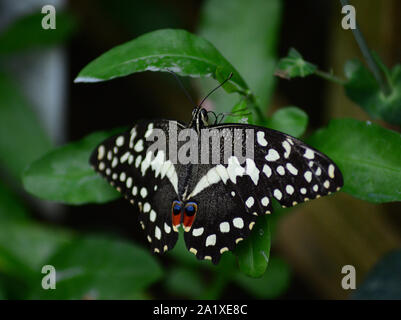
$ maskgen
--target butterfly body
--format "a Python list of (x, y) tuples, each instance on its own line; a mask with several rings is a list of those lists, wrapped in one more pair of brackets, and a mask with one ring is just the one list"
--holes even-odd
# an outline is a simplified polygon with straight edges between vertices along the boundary
[[(163, 253), (173, 248), (178, 238), (178, 228), (182, 225), (187, 249), (201, 259), (208, 259), (217, 264), (223, 252), (234, 250), (239, 242), (247, 238), (255, 225), (257, 216), (272, 213), (272, 199), (276, 199), (282, 206), (288, 207), (338, 191), (343, 184), (341, 172), (329, 158), (296, 138), (274, 130), (246, 124), (207, 124), (207, 111), (202, 108), (195, 108), (190, 123), (186, 125), (180, 122), (169, 120), (139, 121), (131, 130), (103, 141), (94, 151), (90, 160), (91, 165), (133, 204), (139, 207), (139, 221), (154, 252)], [(159, 143), (155, 149), (155, 141)]]

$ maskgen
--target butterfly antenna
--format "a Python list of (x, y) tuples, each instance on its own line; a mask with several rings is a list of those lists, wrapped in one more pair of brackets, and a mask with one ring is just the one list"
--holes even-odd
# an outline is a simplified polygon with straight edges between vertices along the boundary
[(213, 93), (218, 89), (223, 86), (226, 82), (232, 78), (233, 74), (232, 71), (227, 78), (220, 84), (210, 92), (207, 95), (201, 102), (198, 106), (198, 107), (202, 106), (203, 102)]
[(181, 88), (184, 92), (189, 101), (191, 102), (195, 109), (196, 108), (198, 107), (195, 103), (186, 89), (183, 85), (181, 81), (177, 75), (176, 74), (176, 73), (169, 69), (166, 69), (166, 71), (172, 74), (175, 78)]

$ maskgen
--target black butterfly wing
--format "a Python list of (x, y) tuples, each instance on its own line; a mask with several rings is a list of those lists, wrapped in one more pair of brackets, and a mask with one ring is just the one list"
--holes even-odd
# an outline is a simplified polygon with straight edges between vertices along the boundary
[(256, 221), (257, 216), (246, 210), (241, 198), (238, 194), (232, 195), (224, 184), (221, 183), (213, 185), (213, 189), (205, 190), (192, 199), (199, 204), (197, 215), (190, 230), (184, 234), (185, 242), (188, 250), (196, 255), (197, 259), (206, 259), (211, 260), (216, 265), (219, 261), (221, 256), (224, 252), (234, 250), (237, 244), (248, 237)]
[(336, 192), (343, 186), (343, 177), (338, 167), (329, 157), (298, 139), (284, 133), (271, 129), (250, 125), (226, 124), (213, 127), (219, 130), (228, 129), (232, 132), (236, 129), (251, 129), (253, 134), (254, 153), (252, 159), (247, 159), (243, 166), (250, 169), (243, 174), (246, 179), (240, 182), (246, 185), (239, 190), (254, 189), (258, 202), (263, 207), (262, 198), (276, 199), (283, 207), (290, 207), (300, 203)]
[[(248, 158), (244, 157), (243, 162), (235, 154), (226, 159), (224, 148), (220, 148), (220, 159), (225, 159), (218, 164), (201, 164), (195, 167), (192, 174), (194, 178), (189, 187), (189, 191), (184, 200), (198, 202), (198, 212), (190, 230), (185, 233), (185, 240), (187, 248), (196, 255), (198, 259), (209, 259), (216, 263), (220, 260), (221, 254), (228, 250), (233, 250), (239, 242), (249, 236), (258, 215), (272, 212), (272, 198), (276, 199), (281, 205), (287, 207), (337, 191), (343, 184), (342, 175), (337, 167), (328, 157), (297, 139), (286, 134), (274, 130), (256, 126), (233, 124), (227, 124), (216, 126), (211, 126), (208, 130), (215, 130), (217, 135), (222, 133), (223, 129), (228, 130), (236, 143), (247, 142), (249, 146), (254, 146), (253, 156)], [(242, 133), (241, 140), (236, 136), (235, 129), (239, 129)], [(223, 145), (226, 134), (221, 134), (220, 144)], [(247, 134), (244, 129), (251, 129)]]
[[(99, 144), (90, 157), (90, 163), (96, 171), (108, 180), (110, 184), (114, 187), (127, 199), (133, 204), (138, 206), (140, 212), (139, 221), (154, 252), (163, 253), (173, 248), (178, 238), (178, 233), (172, 228), (171, 209), (171, 203), (177, 198), (179, 167), (170, 161), (168, 151), (170, 126), (176, 127), (178, 131), (184, 127), (180, 122), (165, 120), (157, 120), (155, 121), (140, 121), (130, 130), (121, 134), (111, 137)], [(161, 141), (158, 150), (151, 149), (153, 142), (158, 140), (158, 133), (165, 137), (167, 141)]]

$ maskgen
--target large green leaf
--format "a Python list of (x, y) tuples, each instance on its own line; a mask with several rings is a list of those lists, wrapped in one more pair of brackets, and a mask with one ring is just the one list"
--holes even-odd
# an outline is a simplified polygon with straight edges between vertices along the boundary
[(326, 154), (339, 166), (344, 178), (344, 186), (342, 190), (360, 199), (376, 203), (396, 201), (401, 201), (401, 135), (395, 131), (388, 130), (370, 122), (363, 122), (352, 119), (339, 119), (331, 121), (328, 127), (320, 130), (307, 140), (313, 146)]
[(351, 298), (365, 300), (401, 300), (401, 250), (395, 250), (385, 255), (373, 268), (368, 274), (361, 284), (358, 286), (356, 291), (352, 293)]
[(293, 106), (282, 108), (273, 114), (271, 118), (267, 119), (264, 125), (269, 128), (274, 129), (286, 133), (295, 137), (300, 137), (305, 131), (307, 127), (308, 121), (308, 115), (302, 110)]
[(255, 226), (250, 236), (238, 245), (234, 252), (237, 256), (240, 270), (247, 275), (253, 277), (261, 277), (265, 272), (269, 262), (271, 239), (267, 215), (259, 217)]
[(118, 46), (105, 53), (87, 65), (79, 74), (74, 82), (95, 82), (108, 80), (138, 72), (149, 71), (166, 71), (169, 69), (182, 76), (201, 77), (212, 77), (222, 82), (232, 71), (234, 75), (224, 88), (229, 92), (236, 91), (246, 94), (248, 91), (248, 87), (240, 75), (234, 68), (219, 52), (209, 41), (192, 34), (184, 30), (162, 29), (145, 34), (126, 43)]
[(109, 132), (95, 132), (81, 140), (65, 145), (50, 152), (32, 163), (25, 171), (23, 177), (23, 181), (25, 189), (32, 194), (40, 198), (69, 204), (102, 203), (110, 201), (118, 198), (121, 195), (115, 190), (99, 175), (93, 169), (89, 164), (89, 158), (91, 153), (100, 142), (115, 133), (122, 131), (120, 129)]
[[(385, 96), (382, 92), (380, 87), (373, 76), (368, 70), (360, 61), (355, 59), (347, 62), (345, 66), (345, 73), (349, 81), (345, 85), (345, 91), (348, 97), (354, 102), (360, 106), (371, 116), (376, 119), (380, 118), (392, 124), (401, 125), (401, 65), (397, 65), (390, 71), (386, 69), (385, 70), (386, 75), (391, 86), (392, 92), (389, 96)], [(383, 69), (385, 67), (381, 64)]]
[(257, 298), (262, 299), (272, 299), (278, 297), (285, 292), (288, 287), (290, 283), (290, 270), (288, 265), (281, 259), (276, 257), (272, 257), (269, 262), (268, 268), (261, 278), (255, 279), (250, 278), (240, 273), (236, 274), (234, 279), (237, 284), (253, 295)]
[(60, 44), (70, 36), (74, 30), (76, 25), (75, 19), (69, 14), (65, 12), (57, 12), (56, 17), (56, 29), (42, 29), (42, 20), (45, 14), (37, 13), (25, 16), (17, 20), (2, 33), (0, 35), (0, 53), (12, 53), (33, 48), (39, 48), (53, 46)]
[[(268, 107), (269, 101), (274, 88), (274, 79), (273, 75), (276, 62), (276, 57), (278, 33), (281, 19), (281, 10), (282, 4), (281, 0), (208, 0), (202, 8), (200, 23), (198, 30), (198, 34), (212, 42), (216, 47), (239, 71), (257, 98), (260, 109), (263, 114)], [(215, 109), (220, 112), (229, 112), (238, 99), (236, 96), (229, 96), (220, 91), (213, 94), (210, 99), (214, 101)], [(206, 92), (215, 86), (215, 82), (202, 82), (202, 91)]]
[(34, 113), (32, 108), (28, 102), (21, 94), (15, 84), (5, 75), (0, 72), (0, 166), (7, 170), (10, 175), (19, 180), (23, 169), (31, 162), (49, 150), (51, 146), (50, 141), (46, 135)]
[(96, 236), (87, 236), (78, 239), (69, 245), (64, 247), (46, 262), (55, 267), (57, 276), (56, 290), (44, 290), (39, 287), (30, 298), (41, 299), (131, 299), (136, 297), (139, 292), (161, 278), (162, 270), (154, 257), (149, 251), (130, 243), (120, 240)]

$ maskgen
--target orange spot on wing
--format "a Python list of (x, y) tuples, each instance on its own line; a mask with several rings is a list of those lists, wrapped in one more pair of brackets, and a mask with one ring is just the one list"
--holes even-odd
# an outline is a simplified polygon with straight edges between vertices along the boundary
[(173, 226), (178, 226), (180, 224), (181, 220), (181, 214), (174, 215), (172, 212), (172, 222)]
[(184, 227), (184, 229), (190, 228), (192, 225), (195, 218), (196, 214), (195, 215), (189, 216), (184, 213), (183, 223)]

